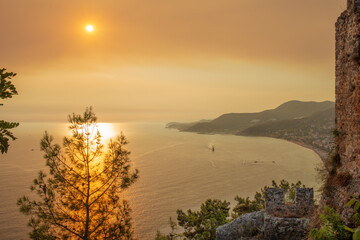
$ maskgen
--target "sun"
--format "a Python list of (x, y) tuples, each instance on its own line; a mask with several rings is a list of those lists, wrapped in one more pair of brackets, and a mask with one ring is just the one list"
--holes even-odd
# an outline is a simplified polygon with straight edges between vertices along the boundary
[(98, 129), (102, 137), (102, 140), (105, 141), (106, 141), (111, 138), (115, 136), (116, 135), (113, 124), (109, 123), (98, 123)]
[(86, 31), (89, 32), (93, 32), (94, 30), (94, 26), (92, 25), (87, 25), (86, 27)]

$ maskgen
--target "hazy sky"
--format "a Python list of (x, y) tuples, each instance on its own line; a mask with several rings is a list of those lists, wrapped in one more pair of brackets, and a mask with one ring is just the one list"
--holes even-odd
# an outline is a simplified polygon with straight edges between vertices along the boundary
[[(195, 120), (203, 118), (213, 118), (226, 112), (251, 112), (272, 108), (291, 99), (321, 101), (334, 99), (334, 23), (347, 4), (345, 0), (53, 0), (0, 0), (0, 48), (0, 66), (19, 74), (13, 81), (18, 89), (19, 95), (10, 100), (2, 101), (6, 104), (0, 108), (0, 115), (9, 120), (52, 120), (65, 121), (68, 113), (83, 111), (86, 106), (92, 105), (101, 121), (186, 120)], [(96, 30), (92, 34), (85, 31), (86, 24), (92, 24)]]

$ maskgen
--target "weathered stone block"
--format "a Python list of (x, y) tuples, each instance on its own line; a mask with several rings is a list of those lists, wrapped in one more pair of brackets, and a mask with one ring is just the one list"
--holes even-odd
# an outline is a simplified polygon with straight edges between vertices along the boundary
[(275, 188), (267, 188), (265, 192), (265, 208), (267, 213), (271, 215), (272, 214), (280, 210), (284, 207), (285, 203), (284, 197), (285, 197), (284, 191), (283, 189)]
[(314, 207), (313, 203), (314, 193), (312, 188), (296, 188), (296, 201), (295, 205), (293, 204), (285, 204), (284, 195), (284, 189), (270, 188), (265, 191), (265, 203), (266, 213), (273, 216), (280, 217), (304, 217), (312, 214)]
[(229, 223), (217, 228), (216, 233), (216, 240), (239, 240), (247, 238), (253, 238), (260, 234), (264, 232), (264, 211), (256, 212), (242, 215), (242, 216)]
[(307, 216), (312, 214), (314, 210), (314, 193), (313, 188), (297, 188), (296, 191), (296, 206), (298, 213), (299, 216)]
[(308, 234), (309, 230), (308, 228), (310, 220), (302, 218), (283, 218), (273, 217), (265, 214), (264, 221), (264, 240), (300, 240), (305, 238)]
[(238, 240), (253, 239), (282, 240), (293, 240), (302, 239), (308, 235), (308, 228), (310, 220), (302, 217), (311, 215), (314, 209), (313, 202), (314, 193), (312, 188), (296, 188), (296, 204), (285, 204), (284, 193), (284, 189), (268, 188), (265, 193), (265, 211), (261, 211), (242, 215), (242, 216), (229, 223), (217, 228), (216, 233), (216, 240)]

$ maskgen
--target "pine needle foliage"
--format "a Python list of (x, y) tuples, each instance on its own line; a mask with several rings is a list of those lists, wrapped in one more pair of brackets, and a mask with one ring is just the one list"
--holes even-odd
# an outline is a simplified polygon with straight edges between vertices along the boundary
[(339, 214), (335, 212), (336, 211), (332, 208), (325, 206), (324, 211), (324, 213), (320, 215), (320, 220), (321, 218), (322, 225), (320, 229), (313, 228), (310, 232), (310, 237), (315, 240), (334, 240), (332, 239), (343, 240), (350, 239), (350, 234), (346, 229), (346, 227)]
[(183, 234), (186, 239), (211, 240), (216, 240), (216, 228), (227, 223), (227, 218), (229, 217), (230, 203), (226, 201), (208, 199), (201, 206), (199, 211), (192, 211), (190, 208), (186, 213), (181, 210), (177, 210), (177, 219), (180, 226), (185, 230)]
[(123, 147), (128, 143), (123, 133), (114, 140), (110, 140), (105, 152), (101, 139), (101, 135), (97, 128), (97, 119), (91, 108), (87, 108), (83, 115), (73, 114), (69, 118), (71, 137), (65, 137), (62, 146), (53, 143), (53, 138), (46, 131), (41, 142), (41, 149), (44, 153), (44, 158), (49, 169), (48, 175), (41, 171), (31, 187), (31, 191), (37, 195), (36, 200), (31, 200), (26, 195), (19, 199), (17, 203), (23, 213), (31, 216), (28, 224), (32, 229), (30, 235), (31, 239), (81, 239), (85, 240), (96, 239), (133, 239), (133, 230), (131, 224), (130, 207), (127, 201), (121, 198), (123, 191), (132, 185), (138, 177), (138, 170), (132, 171), (129, 156), (130, 152)]
[[(17, 95), (18, 93), (15, 87), (10, 80), (17, 75), (15, 74), (17, 73), (10, 72), (6, 72), (6, 68), (1, 68), (0, 71), (0, 99), (3, 99), (12, 98), (13, 95)], [(19, 123), (13, 122), (7, 122), (3, 120), (0, 120), (0, 150), (1, 154), (7, 153), (7, 152), (9, 148), (9, 142), (10, 140), (14, 140), (17, 138), (9, 130), (19, 126)], [(0, 102), (0, 106), (3, 106), (2, 102), (1, 104)]]

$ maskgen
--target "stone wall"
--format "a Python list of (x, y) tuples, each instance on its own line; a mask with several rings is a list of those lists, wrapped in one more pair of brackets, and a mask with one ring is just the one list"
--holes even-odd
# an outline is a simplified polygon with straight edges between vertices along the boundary
[(219, 240), (264, 239), (265, 240), (282, 239), (301, 240), (307, 236), (309, 229), (310, 216), (314, 210), (313, 199), (314, 196), (312, 188), (296, 188), (296, 200), (295, 204), (289, 204), (285, 203), (284, 189), (268, 188), (265, 193), (265, 211), (255, 212), (243, 215), (231, 222), (216, 229), (216, 239)]
[(275, 217), (267, 215), (264, 219), (264, 237), (259, 239), (270, 240), (302, 240), (307, 238), (309, 231), (309, 227), (310, 219), (306, 218), (283, 218)]
[(335, 120), (336, 128), (335, 149), (332, 158), (327, 161), (327, 168), (330, 172), (330, 176), (326, 183), (320, 206), (328, 205), (338, 210), (346, 222), (350, 221), (351, 210), (344, 206), (349, 200), (352, 195), (359, 195), (360, 191), (360, 0), (348, 0), (347, 9), (341, 14), (336, 23), (336, 82), (335, 86), (336, 104), (335, 108), (336, 114)]
[(291, 204), (289, 203), (285, 204), (285, 198), (283, 189), (273, 188), (267, 188), (265, 194), (265, 205), (266, 213), (270, 215), (275, 217), (290, 218), (297, 218), (308, 217), (313, 214), (314, 206), (314, 193), (312, 188), (296, 188), (296, 197), (295, 204)]

